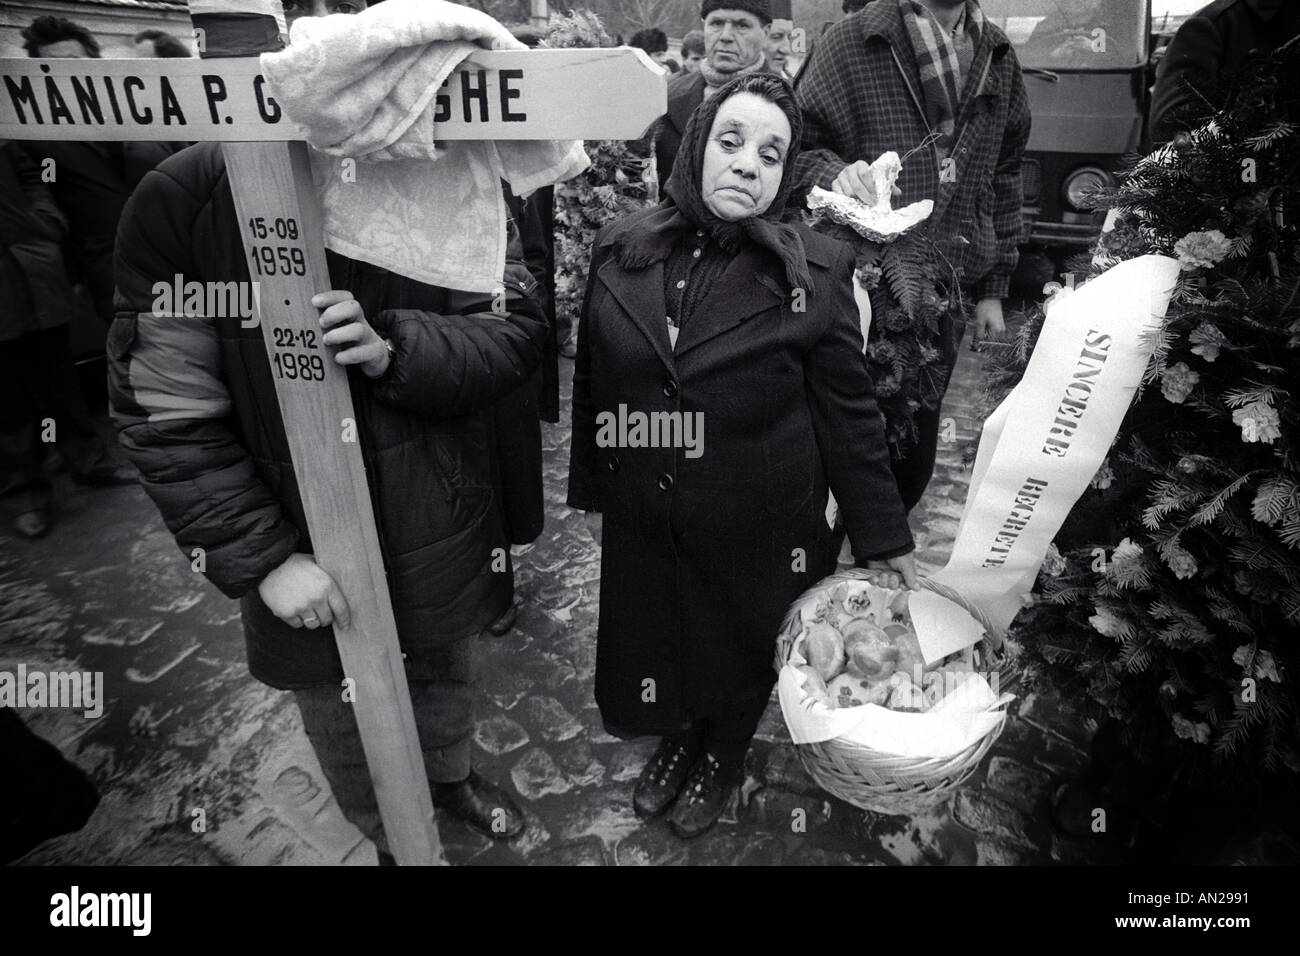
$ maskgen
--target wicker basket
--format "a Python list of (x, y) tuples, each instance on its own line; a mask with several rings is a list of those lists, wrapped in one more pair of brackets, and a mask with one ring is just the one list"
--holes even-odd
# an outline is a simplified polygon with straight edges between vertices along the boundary
[[(987, 734), (958, 754), (940, 759), (898, 756), (839, 738), (818, 743), (794, 745), (801, 762), (812, 778), (828, 792), (860, 808), (884, 814), (913, 814), (946, 799), (973, 773), (1005, 726), (1006, 710), (999, 721)], [(947, 587), (923, 577), (922, 586), (966, 608), (985, 628), (985, 636), (974, 649), (974, 665), (977, 670), (998, 672), (1000, 690), (1010, 689), (1018, 675), (1004, 649), (1003, 635), (984, 613)], [(794, 644), (803, 629), (799, 609), (808, 600), (844, 581), (875, 581), (877, 573), (856, 568), (842, 571), (825, 578), (798, 598), (787, 613), (776, 642), (776, 666), (778, 671), (786, 664)]]

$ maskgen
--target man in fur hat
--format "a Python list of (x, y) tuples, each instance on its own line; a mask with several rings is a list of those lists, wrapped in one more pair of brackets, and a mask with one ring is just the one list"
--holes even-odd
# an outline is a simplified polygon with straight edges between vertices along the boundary
[(765, 52), (772, 19), (769, 0), (702, 0), (701, 12), (706, 56), (696, 72), (680, 74), (669, 80), (667, 113), (659, 122), (655, 137), (655, 149), (661, 199), (664, 195), (663, 187), (668, 180), (687, 120), (701, 102), (731, 80), (746, 73), (767, 71)]

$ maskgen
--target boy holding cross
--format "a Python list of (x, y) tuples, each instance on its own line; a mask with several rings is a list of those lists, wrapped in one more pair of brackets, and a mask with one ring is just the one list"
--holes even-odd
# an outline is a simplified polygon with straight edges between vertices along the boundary
[[(276, 396), (276, 379), (321, 373), (309, 365), (273, 366), (268, 359), (262, 331), (236, 315), (162, 315), (152, 307), (156, 282), (250, 283), (249, 265), (220, 147), (202, 143), (174, 156), (145, 178), (123, 214), (116, 245), (117, 316), (109, 335), (110, 389), (121, 441), (180, 546), (224, 593), (241, 600), (250, 671), (265, 684), (294, 691), (309, 738), (345, 815), (375, 842), (385, 863), (389, 853), (331, 624), (349, 625), (349, 607), (336, 581), (316, 563)], [(356, 420), (426, 772), (435, 802), (493, 838), (510, 838), (524, 829), (523, 814), (503, 790), (476, 775), (470, 767), (475, 637), (509, 608), (513, 593), (507, 529), (497, 484), (495, 403), (528, 380), (542, 360), (548, 329), (513, 236), (501, 295), (470, 293), (425, 284), (328, 251), (330, 286), (311, 301), (321, 312), (319, 337), (333, 361), (347, 367)]]

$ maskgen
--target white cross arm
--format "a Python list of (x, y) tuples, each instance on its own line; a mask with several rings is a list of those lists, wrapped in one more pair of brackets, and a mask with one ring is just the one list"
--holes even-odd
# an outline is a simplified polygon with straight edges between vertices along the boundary
[[(302, 132), (287, 119), (265, 84), (256, 57), (219, 59), (0, 59), (0, 140), (265, 141), (303, 140)], [(641, 137), (666, 108), (666, 74), (639, 49), (619, 48), (474, 52), (446, 80), (433, 100), (438, 140), (632, 139)]]

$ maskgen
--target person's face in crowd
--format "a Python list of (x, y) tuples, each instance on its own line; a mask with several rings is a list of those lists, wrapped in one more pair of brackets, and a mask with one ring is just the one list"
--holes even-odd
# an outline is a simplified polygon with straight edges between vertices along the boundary
[(693, 73), (697, 71), (700, 63), (704, 58), (704, 53), (693, 50), (688, 53), (683, 55), (682, 62), (683, 71), (686, 73)]
[(779, 74), (783, 72), (786, 63), (792, 51), (791, 46), (791, 33), (794, 25), (791, 20), (774, 18), (770, 26), (765, 47), (766, 65), (769, 70)]
[(649, 54), (652, 60), (659, 65), (667, 68), (667, 62), (669, 58), (668, 52), (666, 51), (658, 51)]
[(38, 56), (42, 58), (91, 58), (90, 54), (78, 40), (68, 39), (38, 47)]
[(762, 57), (768, 29), (755, 15), (746, 11), (730, 9), (719, 9), (709, 13), (703, 24), (707, 60), (712, 69), (722, 73), (732, 73), (755, 64)]
[(282, 0), (287, 26), (291, 27), (294, 22), (302, 17), (321, 17), (332, 14), (355, 14), (367, 9), (367, 0)]
[(703, 203), (713, 214), (726, 221), (734, 221), (762, 214), (769, 208), (778, 192), (791, 139), (791, 129), (787, 117), (776, 104), (753, 93), (741, 92), (729, 97), (718, 110), (704, 152), (701, 181)]

